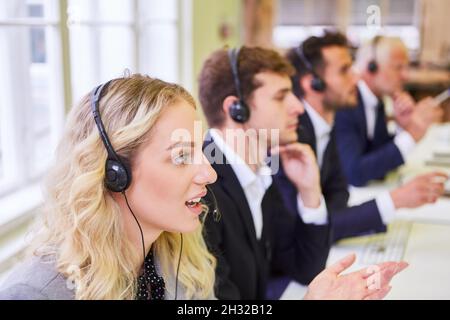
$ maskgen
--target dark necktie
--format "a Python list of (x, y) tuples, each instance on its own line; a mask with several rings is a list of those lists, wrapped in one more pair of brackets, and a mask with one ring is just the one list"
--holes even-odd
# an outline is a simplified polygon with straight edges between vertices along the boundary
[(378, 104), (377, 107), (375, 127), (374, 136), (373, 140), (385, 140), (388, 135), (386, 117), (385, 113), (385, 109), (383, 101), (380, 99)]
[(142, 274), (138, 278), (138, 283), (137, 300), (163, 300), (165, 295), (165, 286), (164, 279), (157, 274), (156, 269), (154, 263), (153, 254), (152, 250), (150, 250), (144, 262), (144, 269)]

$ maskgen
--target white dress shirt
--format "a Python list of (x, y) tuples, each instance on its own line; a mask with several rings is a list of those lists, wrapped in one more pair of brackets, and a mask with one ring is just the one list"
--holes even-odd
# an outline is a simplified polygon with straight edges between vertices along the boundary
[[(330, 140), (330, 136), (332, 128), (325, 120), (308, 102), (304, 100), (303, 103), (306, 110), (312, 122), (316, 139), (317, 157), (320, 168), (322, 167), (323, 162), (323, 158), (324, 152)], [(394, 218), (395, 214), (395, 207), (392, 199), (389, 192), (386, 191), (377, 196), (375, 200), (381, 217), (384, 224), (388, 224)], [(376, 116), (376, 110), (375, 113)], [(373, 127), (374, 130), (374, 124)]]
[[(377, 112), (378, 99), (363, 80), (359, 80), (358, 84), (358, 88), (361, 94), (363, 104), (366, 118), (367, 133), (368, 139), (374, 139)], [(394, 144), (397, 146), (404, 160), (407, 156), (412, 150), (416, 144), (412, 136), (406, 131), (405, 131), (399, 127), (394, 138)]]
[[(228, 162), (231, 166), (240, 184), (244, 191), (245, 196), (250, 208), (256, 233), (258, 239), (260, 239), (263, 227), (262, 210), (261, 206), (264, 195), (266, 191), (272, 183), (271, 170), (266, 164), (260, 166), (257, 172), (253, 172), (249, 166), (245, 162), (224, 140), (219, 132), (213, 128), (209, 130), (211, 136), (219, 150), (223, 153)], [(327, 224), (327, 213), (324, 199), (322, 198), (319, 208), (306, 208), (298, 195), (297, 200), (299, 215), (305, 223), (312, 224)]]
[(303, 100), (303, 104), (313, 125), (316, 142), (316, 149), (317, 159), (320, 169), (322, 166), (324, 153), (328, 145), (332, 128), (332, 125), (328, 124), (324, 118), (310, 105), (307, 101)]

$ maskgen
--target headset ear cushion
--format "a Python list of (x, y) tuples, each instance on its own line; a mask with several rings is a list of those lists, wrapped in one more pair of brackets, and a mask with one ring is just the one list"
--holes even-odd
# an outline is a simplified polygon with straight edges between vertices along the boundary
[(378, 66), (376, 61), (372, 60), (368, 63), (368, 71), (371, 73), (376, 73), (378, 69)]
[(105, 184), (108, 189), (114, 192), (121, 192), (127, 189), (131, 182), (131, 176), (128, 165), (126, 163), (122, 162), (112, 159), (107, 159), (105, 166)]
[(250, 111), (248, 107), (244, 102), (240, 101), (235, 101), (230, 108), (230, 117), (236, 122), (240, 123), (244, 123), (248, 120), (250, 115)]
[(311, 88), (316, 91), (321, 92), (325, 90), (325, 84), (322, 79), (316, 76), (314, 76), (311, 81)]

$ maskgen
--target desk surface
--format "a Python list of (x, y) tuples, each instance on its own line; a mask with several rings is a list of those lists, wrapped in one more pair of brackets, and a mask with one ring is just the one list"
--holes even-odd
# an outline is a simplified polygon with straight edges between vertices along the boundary
[[(393, 280), (393, 288), (386, 299), (450, 299), (450, 198), (442, 197), (437, 203), (414, 209), (404, 209), (397, 212), (397, 219), (406, 219), (414, 222), (407, 243), (403, 259), (411, 265)], [(416, 175), (435, 170), (439, 170), (450, 173), (450, 167), (437, 167), (425, 166), (425, 161), (431, 158), (435, 151), (450, 153), (450, 123), (433, 127), (411, 154), (404, 165), (395, 172), (389, 175), (385, 181), (371, 184), (365, 188), (350, 188), (350, 204), (354, 205), (373, 198), (380, 193), (392, 189)], [(333, 247), (328, 260), (328, 265), (352, 252), (361, 253), (367, 241), (366, 236), (342, 241)], [(362, 267), (358, 260), (349, 271), (357, 270)]]
[[(430, 223), (414, 222), (407, 242), (403, 260), (410, 264), (408, 268), (393, 279), (392, 283), (392, 289), (386, 299), (450, 299), (450, 224), (434, 224)], [(328, 264), (331, 264), (349, 253), (357, 253), (357, 259), (354, 265), (349, 268), (348, 272), (354, 271), (368, 267), (360, 262), (363, 255), (365, 245), (367, 241), (366, 237), (359, 237), (345, 240), (334, 246), (330, 253)]]
[(414, 223), (404, 256), (404, 260), (408, 262), (410, 266), (395, 278), (392, 282), (393, 287), (388, 297), (390, 299), (450, 299), (450, 225), (441, 225), (418, 223)]
[[(392, 281), (393, 288), (385, 299), (450, 299), (450, 198), (443, 197), (433, 204), (414, 209), (397, 210), (397, 219), (405, 219), (413, 222), (404, 253), (403, 259), (411, 265)], [(450, 167), (445, 168), (425, 166), (424, 164), (436, 151), (450, 153), (450, 123), (433, 127), (416, 147), (407, 160), (406, 164), (393, 173), (389, 174), (385, 181), (370, 184), (367, 188), (350, 188), (350, 204), (354, 205), (372, 199), (380, 193), (393, 189), (416, 175), (435, 170), (440, 170), (450, 174)], [(345, 272), (352, 272), (367, 266), (361, 263), (362, 253), (370, 237), (360, 237), (342, 240), (331, 249), (327, 264), (331, 264), (336, 261), (351, 253), (357, 253), (357, 261)], [(306, 293), (307, 287), (292, 282), (281, 298), (286, 299), (300, 299)]]

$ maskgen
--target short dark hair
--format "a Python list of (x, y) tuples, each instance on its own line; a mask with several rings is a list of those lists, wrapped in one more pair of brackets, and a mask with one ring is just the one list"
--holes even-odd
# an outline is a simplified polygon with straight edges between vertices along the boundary
[[(313, 70), (318, 76), (322, 76), (326, 66), (322, 51), (325, 48), (335, 46), (350, 48), (348, 40), (342, 33), (330, 31), (326, 31), (322, 37), (312, 36), (306, 39), (301, 45), (304, 56), (311, 65)], [(307, 67), (300, 57), (298, 51), (301, 46), (291, 49), (287, 52), (286, 57), (295, 68), (296, 72), (291, 78), (294, 92), (298, 97), (304, 97), (304, 90), (300, 86), (300, 79), (309, 74), (311, 74), (311, 70)]]
[[(235, 86), (227, 50), (229, 49), (224, 48), (214, 52), (208, 57), (203, 66), (199, 78), (199, 99), (209, 126), (212, 127), (220, 127), (225, 122), (225, 114), (222, 108), (223, 102), (227, 96), (238, 96)], [(239, 52), (238, 65), (238, 71), (241, 87), (242, 98), (247, 102), (251, 99), (254, 90), (263, 85), (255, 80), (255, 75), (262, 72), (270, 71), (290, 77), (294, 75), (295, 71), (293, 67), (287, 60), (274, 50), (257, 47), (242, 47)]]

